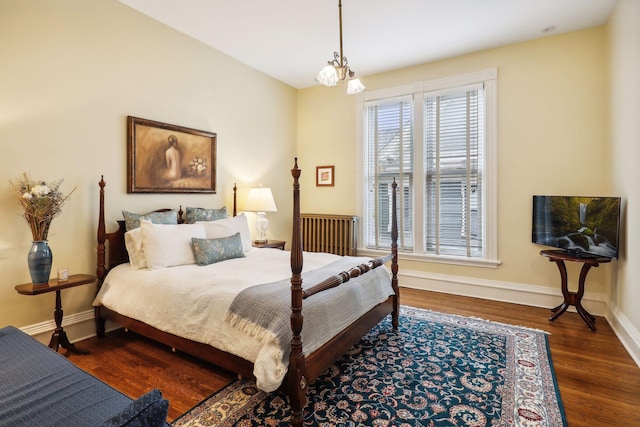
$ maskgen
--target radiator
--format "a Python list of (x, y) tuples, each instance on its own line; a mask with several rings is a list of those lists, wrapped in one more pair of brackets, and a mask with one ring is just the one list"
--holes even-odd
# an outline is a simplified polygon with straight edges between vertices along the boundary
[(357, 225), (358, 217), (350, 215), (303, 214), (301, 214), (302, 227), (303, 250), (310, 252), (325, 252), (340, 255), (346, 255), (357, 256)]

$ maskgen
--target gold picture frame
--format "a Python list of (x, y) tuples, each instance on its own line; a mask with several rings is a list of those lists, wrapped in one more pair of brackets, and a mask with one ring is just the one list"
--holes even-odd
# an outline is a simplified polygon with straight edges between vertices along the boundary
[(127, 158), (127, 193), (216, 193), (216, 147), (217, 137), (214, 133), (135, 117), (127, 116), (127, 139), (128, 143)]
[(334, 166), (316, 166), (316, 186), (334, 186)]

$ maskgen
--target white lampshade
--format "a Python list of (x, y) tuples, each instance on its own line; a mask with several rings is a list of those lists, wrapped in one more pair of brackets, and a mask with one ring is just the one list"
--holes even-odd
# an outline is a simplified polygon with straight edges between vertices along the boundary
[(356, 79), (351, 79), (348, 81), (347, 94), (351, 95), (359, 93), (365, 90), (366, 88), (358, 78), (354, 78)]
[(317, 81), (328, 87), (335, 86), (339, 80), (337, 71), (335, 67), (331, 64), (327, 64), (319, 73), (317, 77), (316, 76)]
[(277, 208), (270, 187), (252, 187), (249, 191), (244, 209), (245, 211), (260, 212), (277, 212)]

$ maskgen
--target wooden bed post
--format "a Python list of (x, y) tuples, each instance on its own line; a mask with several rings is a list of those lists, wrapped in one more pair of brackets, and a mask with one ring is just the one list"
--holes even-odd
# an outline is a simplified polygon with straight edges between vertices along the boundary
[(237, 186), (235, 182), (234, 181), (233, 192), (233, 217), (237, 216)]
[[(98, 245), (97, 246), (97, 268), (96, 272), (98, 281), (97, 286), (99, 291), (105, 276), (105, 250), (106, 228), (104, 214), (104, 188), (106, 184), (103, 174), (99, 183), (99, 214), (97, 236)], [(96, 326), (96, 332), (99, 337), (103, 337), (105, 332), (105, 320), (100, 317), (100, 307), (94, 307), (94, 315)]]
[(394, 292), (392, 319), (392, 325), (394, 330), (397, 330), (399, 326), (399, 299), (398, 276), (397, 278), (398, 270), (398, 236), (397, 213), (397, 184), (394, 176), (394, 179), (392, 185), (392, 224), (391, 237), (392, 241), (391, 245), (392, 259), (391, 267), (392, 277), (392, 288)]
[(99, 191), (99, 214), (97, 236), (98, 245), (97, 248), (97, 276), (99, 280), (104, 278), (105, 272), (105, 229), (104, 206), (104, 188), (106, 184), (103, 174), (99, 183), (100, 190)]
[(288, 373), (288, 391), (292, 415), (291, 426), (302, 426), (303, 420), (303, 410), (306, 403), (306, 393), (307, 385), (305, 356), (302, 349), (302, 338), (301, 334), (303, 325), (302, 304), (303, 297), (302, 292), (302, 278), (301, 273), (303, 265), (300, 211), (300, 191), (299, 178), (301, 173), (295, 157), (295, 164), (291, 172), (294, 179), (293, 188), (293, 219), (291, 251), (291, 315), (290, 319), (292, 331), (291, 350)]

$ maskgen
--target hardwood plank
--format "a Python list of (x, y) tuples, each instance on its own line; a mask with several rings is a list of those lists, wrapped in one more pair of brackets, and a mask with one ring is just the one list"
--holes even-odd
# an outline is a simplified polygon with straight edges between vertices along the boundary
[[(547, 321), (551, 310), (508, 303), (402, 288), (401, 293), (401, 304), (443, 312), (468, 316), (544, 330), (550, 333), (549, 340), (553, 362), (568, 422), (571, 427), (610, 427), (640, 426), (640, 369), (626, 351), (604, 318), (596, 317), (597, 332), (591, 332), (577, 313), (567, 312), (553, 322)], [(132, 333), (118, 331), (101, 340), (94, 338), (80, 342), (77, 346), (92, 351), (89, 355), (66, 354), (73, 363), (133, 398), (156, 386), (170, 402), (169, 420), (173, 420), (211, 394), (220, 390), (235, 379), (234, 374), (186, 355), (172, 352), (169, 348)]]
[(185, 354), (174, 352), (168, 347), (134, 333), (118, 330), (101, 339), (95, 337), (78, 343), (79, 347), (90, 351), (89, 355), (81, 355), (66, 353), (67, 358), (81, 368), (132, 398), (136, 398), (153, 388), (158, 388), (170, 402), (168, 420), (173, 420), (210, 395), (220, 390), (236, 379), (237, 375)]

